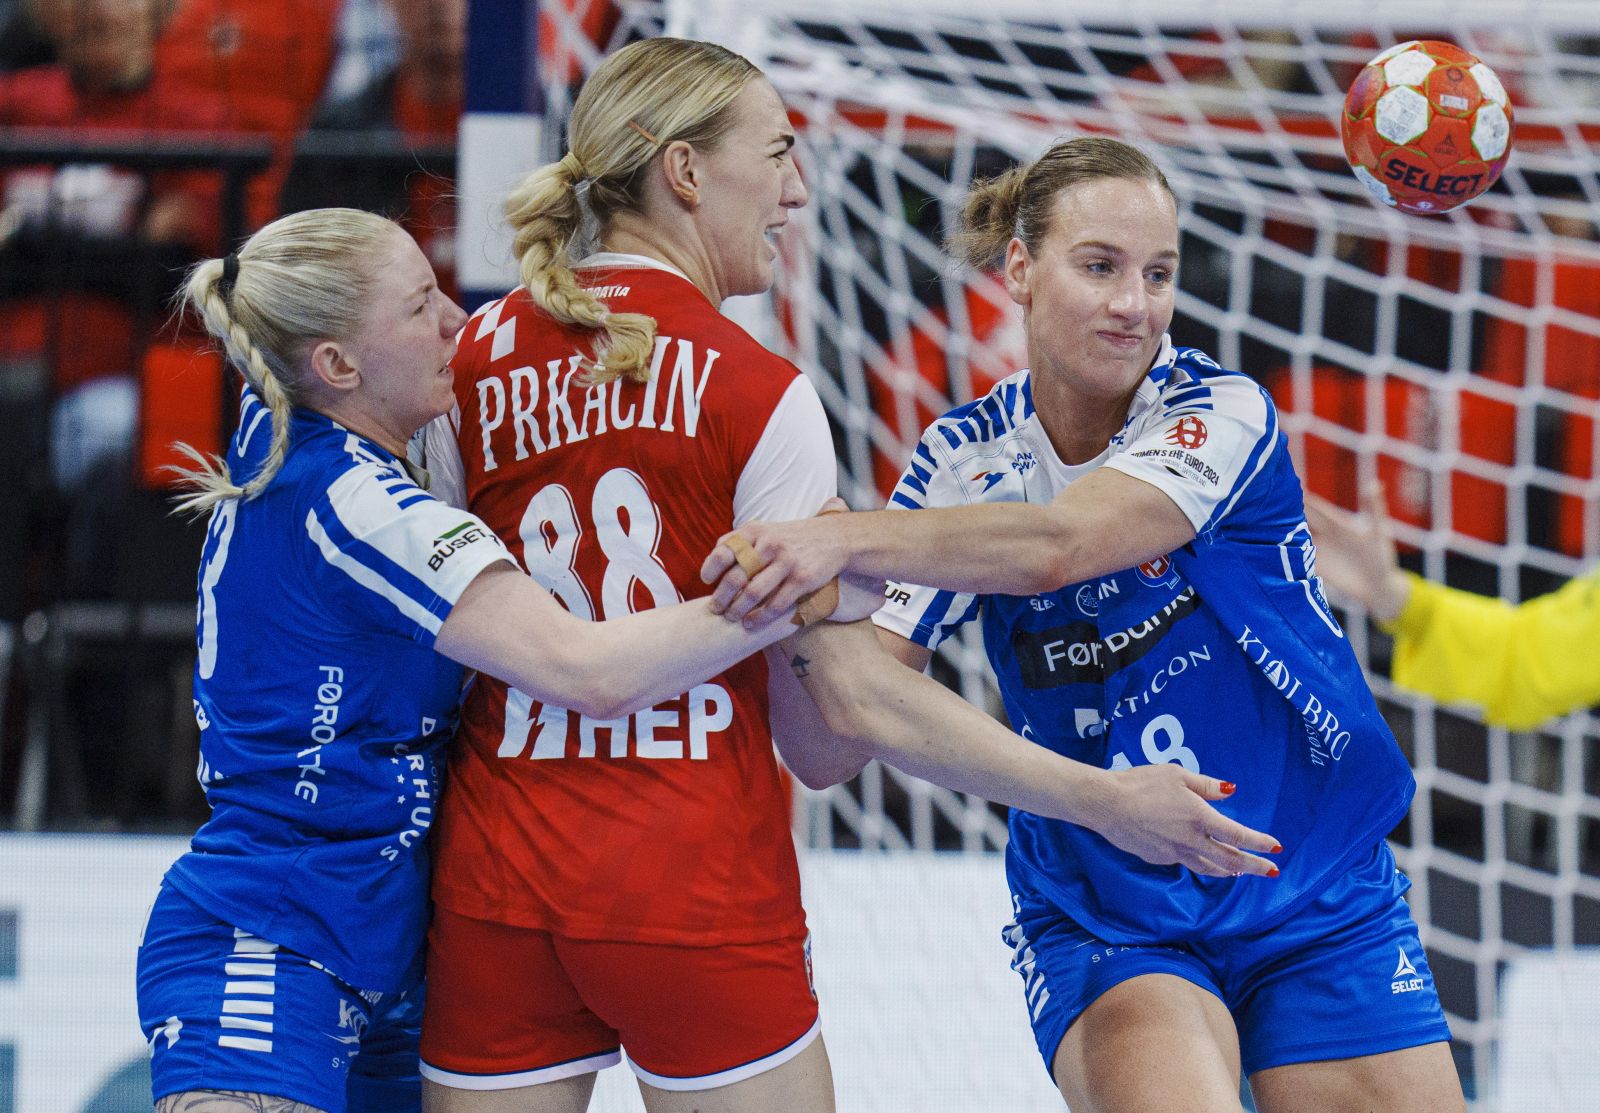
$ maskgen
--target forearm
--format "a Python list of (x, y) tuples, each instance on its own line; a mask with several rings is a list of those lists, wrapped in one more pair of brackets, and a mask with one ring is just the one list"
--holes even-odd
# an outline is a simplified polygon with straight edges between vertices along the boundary
[(1067, 759), (1025, 741), (930, 678), (910, 670), (882, 652), (868, 623), (844, 627), (825, 624), (805, 630), (784, 643), (802, 660), (795, 673), (820, 710), (832, 732), (847, 739), (865, 753), (922, 779), (1041, 815), (1092, 826), (1103, 810), (1104, 771)]
[(1034, 594), (1125, 569), (1172, 551), (1194, 537), (1194, 528), (1177, 504), (1162, 489), (1112, 468), (1099, 468), (1072, 484), (1049, 504), (1003, 503), (840, 516), (847, 570), (868, 576), (900, 580), (948, 590), (1016, 595)]
[(807, 787), (818, 790), (853, 779), (872, 759), (856, 739), (842, 736), (832, 730), (812, 699), (801, 686), (797, 673), (806, 671), (807, 663), (791, 638), (767, 649), (772, 734), (778, 751), (786, 767)]
[(442, 628), (435, 648), (449, 657), (509, 683), (534, 698), (599, 718), (615, 718), (685, 691), (775, 641), (792, 629), (787, 615), (752, 631), (714, 615), (704, 599), (600, 622), (588, 622), (570, 615), (534, 582), (509, 567), (486, 571), (465, 591)]
[(910, 511), (890, 510), (837, 516), (846, 570), (859, 575), (916, 583), (953, 591), (1024, 595), (1053, 590), (1073, 581), (1117, 570), (1096, 557), (1086, 528), (1075, 528), (1070, 510), (1026, 504), (994, 504)]

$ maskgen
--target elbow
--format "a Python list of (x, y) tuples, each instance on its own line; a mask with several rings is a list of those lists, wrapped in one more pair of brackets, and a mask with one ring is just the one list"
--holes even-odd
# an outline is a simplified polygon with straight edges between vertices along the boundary
[(544, 661), (538, 675), (511, 678), (516, 687), (528, 693), (543, 693), (545, 701), (597, 721), (609, 721), (619, 719), (647, 705), (651, 692), (645, 689), (637, 676), (619, 673), (609, 663), (602, 642), (586, 637), (592, 630), (581, 630), (563, 644), (561, 650)]
[(874, 732), (868, 711), (858, 699), (848, 698), (819, 701), (818, 706), (824, 723), (834, 739), (853, 750), (871, 754)]
[(595, 721), (608, 721), (619, 720), (650, 705), (649, 693), (635, 686), (621, 687), (608, 678), (602, 667), (597, 666), (584, 674), (586, 678), (574, 700), (567, 705), (569, 709)]
[(849, 780), (860, 770), (858, 766), (854, 771), (841, 767), (825, 767), (813, 766), (802, 763), (790, 763), (786, 762), (786, 766), (794, 777), (807, 788), (813, 791), (822, 791)]
[(808, 789), (821, 791), (853, 779), (871, 761), (871, 753), (855, 739), (832, 733), (832, 737), (820, 737), (804, 740), (778, 737), (777, 747), (784, 764), (791, 774)]
[(1065, 561), (1054, 559), (1048, 559), (1019, 570), (1020, 576), (1018, 595), (1037, 595), (1056, 591), (1080, 578), (1074, 576), (1071, 568)]
[(1096, 570), (1088, 567), (1095, 562), (1081, 530), (1074, 530), (1069, 523), (1061, 523), (1060, 528), (1054, 528), (1044, 543), (1035, 545), (1026, 555), (1021, 554), (1014, 567), (1019, 589), (1015, 594), (1041, 594), (1055, 591), (1086, 578)]

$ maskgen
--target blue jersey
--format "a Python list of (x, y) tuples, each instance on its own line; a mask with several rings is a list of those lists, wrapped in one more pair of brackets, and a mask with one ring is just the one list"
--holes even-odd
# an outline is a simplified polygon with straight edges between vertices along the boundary
[(1198, 534), (1188, 546), (1140, 566), (1036, 596), (969, 595), (894, 584), (878, 624), (930, 648), (977, 616), (1011, 723), (1026, 737), (1070, 758), (1110, 769), (1167, 761), (1238, 783), (1240, 789), (1218, 809), (1282, 841), (1279, 879), (1214, 879), (1140, 861), (1083, 827), (1013, 811), (1007, 865), (1102, 939), (1132, 942), (1191, 941), (1271, 926), (1314, 896), (1393, 828), (1408, 807), (1415, 783), (1321, 590), (1300, 487), (1271, 401), (1257, 385), (1193, 349), (1175, 349), (1168, 341), (1136, 393), (1124, 426), (1098, 458), (1074, 467), (1060, 462), (1034, 410), (1029, 372), (1013, 374), (982, 399), (946, 414), (926, 431), (890, 505), (909, 508), (1012, 501), (1046, 503), (1095, 467), (1111, 467), (1159, 487), (1184, 511)]
[[(443, 504), (418, 487), (394, 455), (315, 412), (295, 411), (288, 459), (265, 491), (251, 501), (227, 500), (212, 513), (200, 564), (194, 703), (201, 730), (199, 776), (213, 813), (167, 876), (172, 885), (220, 920), (315, 960), (356, 988), (398, 990), (418, 973), (427, 912), (428, 858), (424, 844), (439, 790), (438, 750), (454, 728), (463, 669), (431, 648), (441, 624), (467, 584), (488, 565), (509, 558), (498, 540), (474, 516)], [(266, 452), (271, 427), (261, 404), (247, 391), (228, 463), (235, 478), (254, 474)]]

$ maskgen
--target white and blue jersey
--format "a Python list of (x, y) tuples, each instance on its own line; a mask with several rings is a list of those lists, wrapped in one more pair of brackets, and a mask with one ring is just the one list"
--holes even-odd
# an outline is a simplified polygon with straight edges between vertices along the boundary
[(1180, 866), (1154, 866), (1120, 850), (1089, 829), (1014, 810), (1007, 859), (1014, 886), (1039, 893), (1101, 939), (1134, 943), (1199, 940), (1265, 928), (1281, 921), (1372, 850), (1404, 815), (1415, 785), (1322, 593), (1298, 482), (1271, 401), (1255, 383), (1198, 352), (1167, 343), (1137, 390), (1125, 424), (1098, 458), (1074, 467), (1060, 462), (1034, 410), (1029, 372), (1012, 375), (979, 400), (950, 412), (927, 429), (890, 505), (912, 509), (989, 502), (1049, 503), (1073, 481), (1106, 466), (1156, 485), (1184, 511), (1198, 536), (1182, 549), (1127, 570), (1031, 597), (963, 594), (893, 583), (878, 624), (931, 649), (966, 622), (980, 616), (986, 649), (1014, 729), (1043, 746), (1076, 760), (1111, 769), (1170, 761), (1239, 784), (1219, 810), (1282, 841), (1279, 879), (1201, 877)]
[[(418, 978), (427, 914), (429, 861), (424, 839), (434, 817), (439, 785), (438, 751), (454, 729), (463, 669), (432, 649), (441, 624), (464, 589), (485, 567), (510, 557), (476, 517), (440, 502), (420, 488), (395, 456), (318, 413), (296, 410), (286, 463), (259, 497), (222, 502), (211, 517), (200, 564), (194, 703), (201, 731), (199, 774), (212, 814), (166, 881), (215, 918), (310, 958), (347, 983), (364, 990), (393, 992)], [(256, 473), (267, 450), (271, 425), (261, 404), (247, 390), (228, 464), (238, 483)]]

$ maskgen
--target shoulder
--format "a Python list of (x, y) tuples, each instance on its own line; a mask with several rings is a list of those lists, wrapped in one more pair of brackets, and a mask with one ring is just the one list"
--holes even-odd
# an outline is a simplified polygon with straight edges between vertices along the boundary
[(1157, 364), (1138, 391), (1124, 430), (1113, 439), (1114, 455), (1151, 436), (1159, 436), (1179, 448), (1193, 452), (1210, 444), (1210, 454), (1225, 448), (1231, 452), (1247, 444), (1276, 440), (1278, 429), (1277, 414), (1269, 394), (1248, 375), (1223, 367), (1199, 349), (1174, 348)]
[[(415, 483), (402, 463), (355, 434), (321, 415), (297, 410), (293, 420), (289, 452), (268, 489), (291, 502), (297, 515), (325, 516), (328, 511), (348, 522), (354, 533), (358, 520), (376, 525), (418, 501), (432, 498)], [(246, 469), (252, 469), (266, 454), (270, 431), (263, 428), (250, 437), (250, 443), (242, 456)]]
[(1022, 475), (1032, 469), (1041, 456), (1032, 440), (1036, 425), (1029, 372), (1024, 369), (1001, 381), (986, 396), (956, 407), (932, 423), (924, 432), (889, 502), (893, 506), (916, 508), (1019, 498), (1016, 487), (1003, 482), (1009, 474)]
[(1002, 380), (984, 396), (954, 408), (933, 422), (922, 437), (923, 443), (941, 446), (948, 452), (981, 451), (1026, 427), (1035, 415), (1029, 371), (1021, 370)]
[(1244, 373), (1223, 367), (1205, 352), (1195, 348), (1177, 347), (1174, 351), (1164, 379), (1158, 383), (1161, 410), (1171, 413), (1181, 410), (1230, 412), (1240, 416), (1264, 415), (1273, 409), (1270, 395), (1254, 380)]

